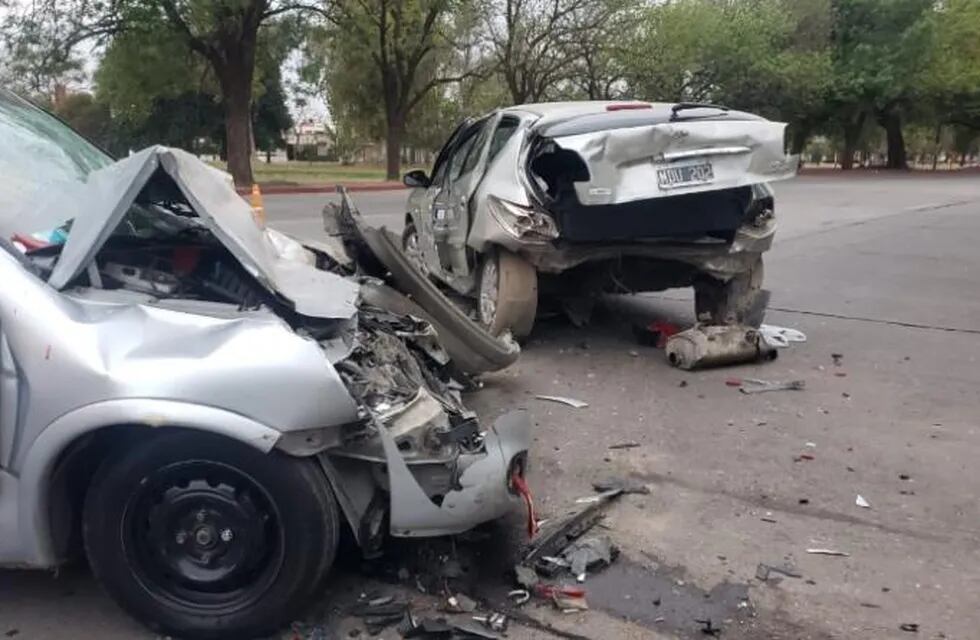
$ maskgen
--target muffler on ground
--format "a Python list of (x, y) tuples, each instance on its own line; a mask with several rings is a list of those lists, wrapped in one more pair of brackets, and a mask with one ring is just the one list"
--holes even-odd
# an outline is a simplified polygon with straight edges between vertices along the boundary
[(686, 370), (701, 369), (775, 359), (777, 355), (776, 348), (767, 343), (757, 329), (741, 325), (722, 326), (706, 325), (696, 325), (691, 328), (673, 335), (666, 342), (665, 350), (668, 360), (673, 366)]

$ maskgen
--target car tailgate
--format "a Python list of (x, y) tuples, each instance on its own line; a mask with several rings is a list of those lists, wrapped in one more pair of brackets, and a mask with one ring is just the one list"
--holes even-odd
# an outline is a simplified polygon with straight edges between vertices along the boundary
[(581, 205), (608, 205), (669, 196), (719, 190), (785, 179), (795, 176), (799, 157), (784, 154), (784, 123), (761, 120), (731, 120), (719, 118), (668, 122), (599, 130), (563, 135), (559, 127), (553, 128), (555, 135), (548, 138), (563, 149), (577, 153), (588, 168), (589, 180), (572, 183)]

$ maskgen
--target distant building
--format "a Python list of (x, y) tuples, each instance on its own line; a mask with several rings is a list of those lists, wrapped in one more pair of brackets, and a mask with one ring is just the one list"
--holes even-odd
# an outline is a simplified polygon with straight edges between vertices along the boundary
[(325, 123), (312, 120), (306, 120), (298, 123), (285, 134), (287, 157), (291, 160), (335, 160), (333, 151), (334, 143), (333, 131)]

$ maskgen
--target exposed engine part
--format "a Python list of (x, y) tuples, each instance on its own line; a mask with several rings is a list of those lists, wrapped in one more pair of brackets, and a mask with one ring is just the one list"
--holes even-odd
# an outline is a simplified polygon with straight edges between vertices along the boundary
[(106, 263), (101, 270), (102, 274), (116, 281), (123, 287), (137, 292), (166, 297), (175, 294), (180, 286), (180, 280), (171, 273), (149, 267), (142, 267), (113, 263)]

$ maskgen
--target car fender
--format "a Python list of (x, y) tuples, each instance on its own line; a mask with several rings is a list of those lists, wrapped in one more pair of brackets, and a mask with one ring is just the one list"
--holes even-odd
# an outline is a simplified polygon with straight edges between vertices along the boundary
[(18, 476), (19, 530), (24, 549), (24, 563), (36, 567), (53, 567), (59, 563), (54, 549), (49, 510), (51, 476), (57, 460), (72, 442), (85, 435), (109, 426), (130, 425), (134, 428), (182, 427), (204, 431), (235, 439), (267, 453), (274, 447), (281, 434), (273, 428), (236, 413), (209, 406), (159, 399), (138, 398), (102, 401), (84, 406), (62, 415), (44, 429), (30, 445), (20, 469), (15, 470)]

